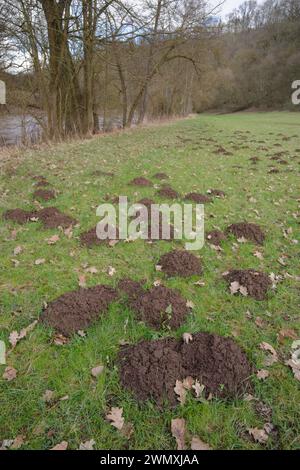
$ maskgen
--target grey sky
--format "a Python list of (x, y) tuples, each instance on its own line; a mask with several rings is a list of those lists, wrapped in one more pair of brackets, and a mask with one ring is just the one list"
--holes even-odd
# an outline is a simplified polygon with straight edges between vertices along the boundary
[[(228, 14), (234, 10), (236, 8), (243, 3), (244, 3), (244, 0), (225, 0), (224, 4), (220, 7), (221, 13), (222, 18), (225, 18), (227, 14)], [(260, 4), (264, 2), (264, 0), (257, 0), (257, 3)], [(214, 0), (214, 4), (216, 4), (216, 5), (221, 2)]]

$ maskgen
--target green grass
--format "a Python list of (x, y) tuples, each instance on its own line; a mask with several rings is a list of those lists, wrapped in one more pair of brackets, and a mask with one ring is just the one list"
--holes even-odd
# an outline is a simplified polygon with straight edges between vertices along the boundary
[[(149, 286), (158, 278), (163, 278), (165, 285), (179, 289), (184, 297), (194, 302), (195, 308), (182, 329), (171, 333), (179, 337), (183, 331), (205, 331), (235, 337), (255, 367), (262, 368), (264, 356), (258, 345), (263, 341), (273, 344), (281, 361), (269, 368), (270, 376), (264, 383), (253, 378), (255, 397), (273, 410), (272, 422), (276, 427), (277, 435), (271, 436), (264, 448), (300, 449), (299, 384), (283, 361), (290, 355), (291, 339), (279, 344), (277, 335), (281, 328), (293, 328), (299, 333), (299, 301), (296, 282), (293, 278), (284, 279), (265, 301), (259, 302), (247, 297), (231, 296), (221, 276), (223, 271), (235, 267), (260, 269), (269, 273), (298, 275), (299, 246), (291, 241), (297, 237), (299, 197), (299, 158), (300, 138), (294, 137), (286, 141), (281, 137), (299, 135), (299, 116), (295, 113), (244, 114), (221, 116), (204, 115), (160, 126), (153, 126), (97, 138), (13, 154), (9, 162), (3, 165), (1, 177), (1, 213), (10, 208), (34, 208), (32, 175), (44, 175), (60, 193), (53, 205), (81, 221), (70, 240), (60, 232), (60, 241), (51, 247), (45, 241), (60, 230), (43, 230), (38, 222), (19, 226), (7, 221), (0, 220), (1, 254), (0, 278), (1, 288), (1, 323), (0, 338), (8, 344), (9, 332), (23, 328), (39, 317), (43, 304), (78, 286), (78, 272), (83, 273), (85, 264), (98, 268), (98, 274), (87, 274), (87, 286), (103, 283), (114, 286), (120, 278), (146, 279)], [(238, 400), (231, 402), (213, 400), (206, 403), (198, 403), (190, 397), (185, 405), (174, 410), (159, 411), (152, 402), (140, 406), (129, 393), (121, 388), (115, 361), (121, 339), (134, 343), (143, 338), (151, 339), (167, 334), (156, 332), (137, 322), (132, 312), (119, 303), (114, 303), (105, 317), (89, 328), (85, 338), (76, 336), (65, 347), (55, 346), (52, 341), (53, 332), (40, 324), (8, 356), (7, 363), (18, 370), (17, 378), (11, 383), (1, 379), (5, 366), (0, 366), (0, 439), (12, 439), (20, 434), (25, 435), (25, 449), (47, 449), (64, 440), (75, 450), (83, 440), (95, 439), (97, 449), (173, 449), (176, 444), (170, 433), (171, 418), (185, 417), (190, 436), (197, 435), (215, 449), (253, 449), (263, 447), (248, 439), (246, 429), (252, 427), (261, 428), (266, 420), (255, 411), (255, 403)], [(159, 201), (154, 188), (136, 188), (127, 184), (132, 178), (143, 175), (149, 177), (161, 170), (170, 176), (170, 184), (182, 194), (195, 190), (203, 192), (210, 188), (223, 189), (227, 197), (206, 206), (206, 231), (218, 225), (222, 230), (231, 223), (246, 220), (259, 223), (267, 234), (262, 261), (252, 254), (258, 248), (249, 243), (241, 244), (233, 251), (233, 238), (224, 243), (224, 251), (219, 255), (206, 244), (199, 252), (204, 268), (204, 287), (196, 287), (192, 281), (178, 278), (167, 280), (154, 269), (161, 255), (182, 242), (160, 242), (150, 245), (141, 241), (117, 244), (114, 248), (98, 247), (89, 250), (79, 246), (78, 234), (97, 223), (95, 211), (106, 195), (127, 195), (131, 203), (147, 196)], [(134, 432), (129, 441), (104, 420), (110, 406), (123, 407), (125, 420), (134, 424)], [(56, 399), (68, 394), (70, 399), (47, 405), (41, 400), (46, 389), (54, 390)], [(266, 156), (286, 150), (289, 165), (278, 165)], [(233, 152), (232, 156), (216, 155), (213, 151), (216, 144), (201, 139), (214, 138), (218, 144)], [(91, 368), (101, 363), (106, 365), (104, 374), (96, 381), (90, 375)], [(96, 169), (115, 172), (114, 178), (91, 176)], [(260, 328), (254, 323), (257, 315), (266, 321), (266, 328)], [(280, 169), (280, 174), (267, 174), (272, 162)], [(117, 270), (112, 278), (105, 272), (109, 264)], [(17, 245), (23, 246), (23, 252), (15, 257), (12, 252)], [(259, 156), (261, 160), (255, 166), (248, 160), (252, 156)], [(45, 257), (46, 263), (35, 267), (34, 260)], [(9, 240), (12, 229), (18, 229), (16, 240)], [(282, 230), (290, 227), (294, 232), (285, 238)], [(277, 260), (286, 254), (286, 266), (282, 266)], [(11, 259), (17, 259), (21, 263), (15, 267)], [(253, 319), (248, 319), (246, 311), (251, 311)], [(241, 139), (235, 131), (244, 131)]]

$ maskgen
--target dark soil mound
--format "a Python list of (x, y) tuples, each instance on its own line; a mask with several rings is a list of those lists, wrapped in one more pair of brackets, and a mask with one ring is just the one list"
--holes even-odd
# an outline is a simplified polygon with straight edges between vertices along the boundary
[(214, 153), (217, 154), (222, 154), (228, 156), (232, 156), (233, 154), (232, 152), (228, 151), (223, 147), (219, 147), (215, 149)]
[(166, 400), (173, 407), (178, 403), (174, 390), (177, 380), (183, 380), (189, 376), (198, 381), (205, 386), (204, 394), (207, 398), (210, 393), (215, 397), (224, 398), (233, 398), (241, 395), (250, 389), (250, 384), (249, 380), (252, 370), (245, 353), (241, 349), (232, 339), (206, 333), (198, 333), (193, 336), (193, 340), (187, 344), (180, 340), (169, 338), (151, 341), (143, 341), (135, 345), (123, 346), (119, 354), (118, 361), (120, 369), (120, 376), (122, 385), (133, 393), (137, 400), (142, 401), (153, 399), (160, 408)]
[(126, 278), (123, 279), (118, 282), (118, 290), (120, 290), (125, 293), (130, 301), (134, 301), (135, 300), (139, 297), (145, 292), (142, 286), (142, 282), (134, 281), (130, 279)]
[(272, 174), (277, 174), (281, 172), (277, 169), (275, 168), (273, 168), (267, 173)]
[(67, 337), (80, 330), (84, 330), (99, 317), (106, 312), (111, 302), (115, 300), (116, 296), (116, 291), (108, 286), (99, 285), (94, 287), (65, 293), (57, 299), (49, 303), (47, 307), (43, 311), (41, 315), (41, 321)]
[(222, 241), (224, 241), (226, 238), (225, 234), (222, 231), (218, 230), (215, 230), (211, 231), (206, 234), (206, 238), (208, 242), (209, 243), (216, 246), (220, 246)]
[(35, 186), (40, 188), (42, 187), (46, 187), (50, 185), (50, 184), (47, 180), (43, 179), (44, 180), (40, 180), (35, 183)]
[(200, 260), (194, 255), (188, 251), (184, 250), (175, 250), (165, 254), (159, 260), (158, 264), (162, 266), (162, 271), (166, 273), (169, 276), (175, 276), (188, 277), (194, 275), (200, 275), (202, 272), (202, 268)]
[(212, 199), (206, 195), (198, 193), (193, 192), (191, 193), (190, 193), (185, 196), (185, 200), (189, 200), (194, 202), (197, 203), (202, 204), (212, 202)]
[(182, 325), (188, 312), (188, 308), (186, 305), (186, 300), (180, 296), (180, 294), (176, 291), (163, 286), (158, 286), (146, 291), (134, 301), (130, 303), (132, 307), (138, 314), (139, 320), (143, 321), (152, 328), (157, 329), (167, 328), (176, 329)]
[(238, 282), (241, 286), (246, 287), (249, 296), (250, 296), (257, 300), (262, 300), (266, 299), (268, 289), (270, 288), (272, 284), (269, 276), (265, 273), (256, 271), (251, 269), (245, 270), (232, 270), (227, 274), (223, 277), (230, 284), (234, 282)]
[(164, 173), (155, 173), (157, 174), (153, 175), (153, 178), (161, 180), (170, 178), (168, 177), (169, 176)]
[(153, 183), (149, 180), (147, 178), (141, 177), (136, 177), (138, 178), (134, 178), (130, 183), (130, 184), (138, 186), (153, 186)]
[(256, 164), (259, 160), (260, 162), (260, 158), (258, 157), (251, 157), (249, 160), (254, 164)]
[(59, 227), (66, 228), (77, 223), (77, 221), (71, 217), (61, 212), (55, 207), (49, 207), (41, 210), (36, 213), (36, 217), (38, 217), (41, 221), (45, 229), (50, 229)]
[(26, 223), (32, 218), (37, 216), (37, 212), (35, 211), (26, 211), (22, 209), (18, 209), (7, 210), (3, 215), (3, 217), (7, 220), (12, 220), (10, 221), (16, 222), (20, 224), (24, 224)]
[(179, 193), (175, 190), (169, 186), (165, 186), (158, 190), (158, 194), (162, 197), (170, 198), (171, 199), (175, 199), (179, 197)]
[[(109, 239), (105, 239), (103, 240), (98, 238), (97, 235), (96, 231), (96, 227), (94, 227), (89, 230), (85, 232), (83, 232), (80, 236), (80, 243), (85, 246), (90, 247), (97, 245), (100, 245), (104, 243), (109, 244), (109, 242), (114, 241), (114, 240)], [(116, 227), (116, 230), (117, 240), (119, 236), (119, 232), (117, 228)], [(105, 231), (108, 231), (108, 227), (106, 224)]]
[(259, 225), (251, 223), (243, 222), (239, 223), (233, 224), (226, 228), (226, 234), (231, 233), (237, 237), (235, 238), (244, 238), (247, 240), (254, 242), (254, 243), (262, 245), (265, 239), (265, 236), (261, 229)]
[(140, 200), (139, 199), (138, 204), (142, 204), (146, 206), (148, 209), (151, 208), (151, 205), (155, 204), (155, 201), (151, 200), (153, 199), (148, 198), (144, 198)]
[(52, 190), (48, 190), (38, 189), (40, 190), (36, 190), (33, 194), (34, 199), (46, 201), (50, 200), (55, 199), (55, 192)]
[(224, 198), (225, 196), (225, 195), (224, 191), (217, 189), (210, 189), (207, 191), (210, 195), (220, 198)]

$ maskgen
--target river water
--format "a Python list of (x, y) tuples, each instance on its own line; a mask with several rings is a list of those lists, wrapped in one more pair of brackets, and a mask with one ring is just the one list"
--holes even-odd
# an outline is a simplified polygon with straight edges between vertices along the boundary
[[(41, 127), (34, 117), (27, 115), (8, 114), (0, 114), (0, 147), (6, 145), (20, 145), (23, 143), (35, 143), (39, 141), (41, 137)], [(111, 129), (121, 128), (121, 118), (117, 116), (108, 119), (106, 125), (107, 130), (113, 130)], [(103, 117), (99, 115), (99, 125), (101, 130), (103, 130)]]

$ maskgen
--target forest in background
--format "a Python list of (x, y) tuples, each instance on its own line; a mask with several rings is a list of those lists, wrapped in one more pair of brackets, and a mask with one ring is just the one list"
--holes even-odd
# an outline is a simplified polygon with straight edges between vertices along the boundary
[(261, 109), (298, 109), (291, 102), (291, 83), (300, 78), (300, 0), (267, 0), (262, 6), (251, 0), (232, 12), (223, 23), (218, 17), (218, 7), (211, 6), (204, 0), (141, 0), (137, 3), (115, 0), (0, 0), (0, 78), (7, 83), (8, 108), (32, 114), (40, 120), (48, 138), (58, 138), (72, 134), (86, 135), (99, 130), (99, 115), (103, 118), (103, 128), (109, 128), (112, 117), (120, 117), (120, 126), (127, 127), (145, 120), (185, 115), (209, 110), (234, 111), (252, 108)]

